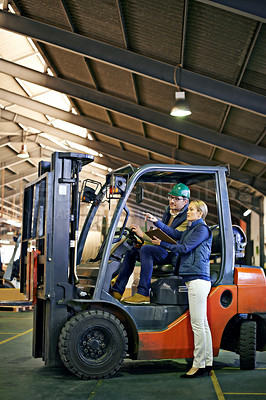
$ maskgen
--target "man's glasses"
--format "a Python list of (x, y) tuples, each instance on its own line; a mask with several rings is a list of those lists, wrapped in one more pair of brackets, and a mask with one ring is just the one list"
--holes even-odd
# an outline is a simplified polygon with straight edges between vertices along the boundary
[(168, 200), (171, 201), (172, 200), (176, 202), (178, 201), (185, 200), (185, 198), (184, 197), (180, 197), (168, 195)]

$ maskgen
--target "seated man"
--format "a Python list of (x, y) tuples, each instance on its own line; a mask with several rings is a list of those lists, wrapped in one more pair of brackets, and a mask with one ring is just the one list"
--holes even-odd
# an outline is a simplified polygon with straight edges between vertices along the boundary
[[(147, 259), (152, 259), (152, 265), (167, 263), (171, 263), (171, 253), (164, 249), (153, 245), (149, 244), (141, 247), (141, 249), (135, 247), (126, 253), (121, 270), (112, 289), (112, 296), (119, 300), (121, 299), (129, 279), (134, 269), (136, 261), (140, 260), (142, 266), (140, 275), (140, 279), (138, 287), (138, 292), (132, 297), (124, 301), (129, 300), (134, 303), (140, 304), (149, 303), (149, 293), (152, 273), (152, 269), (148, 266), (151, 264), (146, 262)], [(179, 183), (174, 186), (168, 194), (169, 206), (168, 205), (161, 221), (174, 229), (178, 227), (178, 230), (183, 231), (187, 229), (187, 211), (190, 195), (190, 191), (188, 187), (182, 183)], [(144, 233), (138, 225), (132, 225), (130, 228), (140, 237), (146, 241), (151, 243), (151, 239)], [(144, 268), (146, 264), (148, 268)]]

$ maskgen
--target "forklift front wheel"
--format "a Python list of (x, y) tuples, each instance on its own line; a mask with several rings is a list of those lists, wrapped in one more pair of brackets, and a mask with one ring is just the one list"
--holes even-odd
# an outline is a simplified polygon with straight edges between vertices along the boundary
[(59, 339), (59, 354), (64, 364), (69, 370), (80, 378), (85, 379), (100, 379), (109, 377), (115, 373), (120, 367), (126, 354), (128, 346), (128, 338), (123, 324), (113, 315), (105, 311), (89, 310), (80, 313), (71, 318), (65, 325), (62, 330)]
[(240, 329), (240, 345), (239, 349), (240, 359), (240, 369), (250, 370), (255, 369), (256, 363), (256, 322), (250, 320), (242, 322)]

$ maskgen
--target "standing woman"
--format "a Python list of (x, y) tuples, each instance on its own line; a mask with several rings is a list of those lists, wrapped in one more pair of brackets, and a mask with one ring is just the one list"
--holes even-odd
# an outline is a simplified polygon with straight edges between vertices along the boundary
[(192, 368), (185, 374), (181, 375), (181, 378), (194, 378), (202, 375), (206, 372), (211, 372), (213, 360), (212, 341), (211, 334), (207, 318), (207, 298), (211, 288), (210, 273), (210, 265), (209, 260), (211, 251), (212, 237), (211, 231), (204, 221), (208, 212), (207, 206), (202, 200), (193, 200), (188, 207), (187, 215), (188, 227), (186, 231), (182, 232), (173, 229), (164, 224), (151, 214), (147, 214), (146, 218), (153, 222), (155, 226), (159, 228), (174, 239), (179, 240), (179, 244), (170, 244), (162, 241), (154, 236), (152, 243), (176, 253), (178, 256), (179, 272), (176, 265), (176, 274), (182, 277), (188, 289), (188, 298), (191, 324), (194, 336), (194, 358)]

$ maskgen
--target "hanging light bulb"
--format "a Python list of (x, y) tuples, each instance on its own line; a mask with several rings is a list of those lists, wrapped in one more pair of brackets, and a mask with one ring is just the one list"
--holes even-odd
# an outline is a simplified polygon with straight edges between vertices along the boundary
[(18, 152), (17, 157), (27, 159), (25, 158), (29, 158), (29, 155), (27, 151), (26, 144), (28, 130), (26, 133), (23, 129), (22, 134), (22, 140), (21, 149), (19, 153)]
[(17, 157), (22, 158), (29, 158), (29, 155), (27, 151), (26, 144), (22, 143), (20, 152), (17, 155)]
[(252, 210), (251, 209), (247, 209), (243, 214), (244, 217), (245, 215), (245, 217), (249, 215), (250, 213), (251, 215)]
[(175, 97), (176, 101), (172, 109), (171, 110), (170, 115), (180, 117), (182, 117), (190, 115), (191, 113), (189, 106), (185, 99), (185, 92), (183, 91), (177, 91), (179, 92), (175, 92)]

